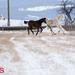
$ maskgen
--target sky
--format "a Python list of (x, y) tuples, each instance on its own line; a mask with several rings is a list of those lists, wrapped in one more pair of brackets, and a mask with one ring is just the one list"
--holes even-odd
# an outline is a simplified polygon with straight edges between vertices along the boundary
[[(58, 4), (59, 6), (60, 0), (17, 0), (19, 1), (15, 0), (11, 0), (9, 1), (10, 5), (10, 19), (21, 19), (25, 20), (23, 19), (27, 20), (34, 19), (38, 19), (43, 17), (47, 17), (53, 19), (59, 15), (58, 11), (59, 7)], [(7, 20), (8, 16), (7, 18), (8, 15), (7, 8), (7, 0), (0, 0), (0, 14), (2, 14)]]

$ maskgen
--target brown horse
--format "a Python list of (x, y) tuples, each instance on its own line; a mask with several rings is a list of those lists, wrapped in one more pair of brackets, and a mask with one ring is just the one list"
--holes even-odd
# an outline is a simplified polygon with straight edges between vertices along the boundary
[(43, 22), (46, 23), (46, 19), (45, 21), (46, 18), (42, 18), (42, 19), (35, 21), (32, 20), (28, 21), (24, 21), (25, 24), (29, 23), (28, 24), (29, 27), (28, 28), (28, 36), (30, 34), (29, 29), (30, 29), (33, 34), (34, 34), (34, 31), (33, 33), (32, 28), (37, 28), (37, 31), (36, 36), (38, 34), (39, 30), (40, 27), (42, 33), (42, 27), (41, 26)]

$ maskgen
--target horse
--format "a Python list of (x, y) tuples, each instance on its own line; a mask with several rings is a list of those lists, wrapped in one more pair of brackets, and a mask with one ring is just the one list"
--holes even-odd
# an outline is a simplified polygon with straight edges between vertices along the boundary
[(5, 20), (5, 19), (2, 15), (1, 13), (0, 15), (0, 20)]
[(60, 20), (65, 20), (64, 14), (60, 14), (58, 17), (53, 20), (46, 18), (46, 22), (48, 29), (49, 27), (52, 35), (55, 34), (55, 35), (57, 34), (52, 31), (52, 27), (58, 27), (59, 28), (59, 32), (58, 30), (59, 33), (61, 29), (64, 35), (65, 34), (63, 30), (62, 29)]
[(46, 23), (46, 18), (43, 18), (35, 21), (33, 20), (28, 21), (24, 21), (25, 24), (29, 23), (28, 24), (29, 27), (28, 28), (28, 36), (30, 34), (29, 29), (30, 29), (33, 34), (34, 34), (34, 31), (33, 33), (32, 28), (37, 28), (37, 32), (36, 35), (37, 35), (39, 31), (39, 27), (40, 28), (42, 33), (43, 28), (42, 30), (42, 26), (41, 28), (43, 22)]

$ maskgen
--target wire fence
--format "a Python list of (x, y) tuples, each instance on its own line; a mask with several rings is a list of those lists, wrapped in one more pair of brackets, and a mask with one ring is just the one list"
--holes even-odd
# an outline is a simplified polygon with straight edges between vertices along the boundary
[(71, 21), (67, 19), (65, 19), (65, 23), (64, 28), (68, 31), (75, 31), (75, 18)]

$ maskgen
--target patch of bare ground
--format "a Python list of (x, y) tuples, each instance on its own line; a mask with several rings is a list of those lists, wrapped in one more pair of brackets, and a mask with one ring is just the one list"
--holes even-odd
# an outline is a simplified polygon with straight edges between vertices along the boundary
[(14, 50), (14, 44), (10, 41), (11, 37), (15, 34), (9, 34), (11, 33), (7, 34), (4, 34), (0, 33), (0, 55), (3, 54), (7, 53), (6, 54), (6, 55), (4, 55), (7, 59), (5, 60), (9, 59), (10, 56), (7, 56), (7, 55), (8, 52), (12, 57), (11, 61), (13, 62), (17, 62), (20, 61), (20, 57), (18, 55), (17, 51)]

